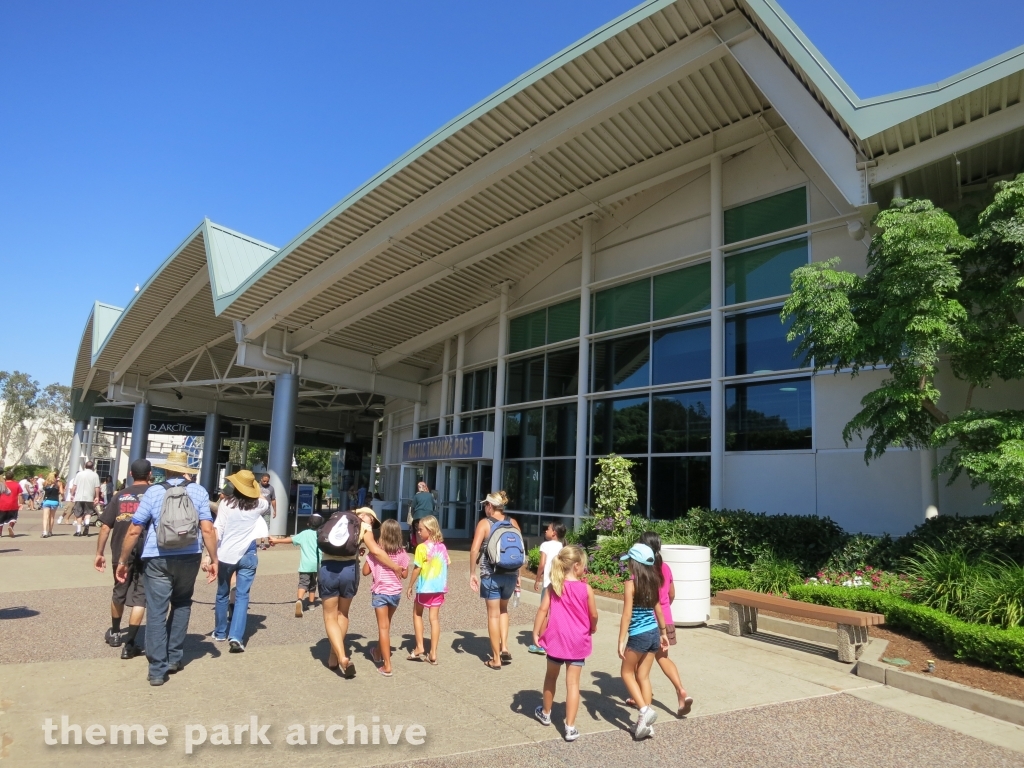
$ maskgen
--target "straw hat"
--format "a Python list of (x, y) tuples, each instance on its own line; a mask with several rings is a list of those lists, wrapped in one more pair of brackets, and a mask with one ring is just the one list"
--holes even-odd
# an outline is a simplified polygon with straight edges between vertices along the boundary
[(230, 483), (236, 491), (250, 498), (258, 498), (261, 496), (260, 485), (251, 471), (247, 469), (242, 469), (227, 477), (226, 481)]
[(367, 507), (363, 506), (354, 510), (354, 515), (359, 516), (367, 514), (373, 517), (377, 524), (380, 524), (380, 520), (375, 511), (371, 507)]
[(189, 466), (187, 454), (183, 451), (171, 451), (167, 454), (167, 458), (161, 461), (156, 461), (151, 464), (155, 467), (161, 468), (167, 471), (185, 474), (196, 474), (197, 468)]

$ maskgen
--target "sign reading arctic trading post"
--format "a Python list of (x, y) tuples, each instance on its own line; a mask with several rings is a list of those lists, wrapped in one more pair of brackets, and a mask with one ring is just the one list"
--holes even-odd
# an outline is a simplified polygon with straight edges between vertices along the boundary
[(487, 431), (425, 438), (403, 442), (402, 463), (491, 459), (493, 456), (494, 432)]

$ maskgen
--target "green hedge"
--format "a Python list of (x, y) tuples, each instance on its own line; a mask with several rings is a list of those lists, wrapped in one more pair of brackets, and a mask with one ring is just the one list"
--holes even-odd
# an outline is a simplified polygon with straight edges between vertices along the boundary
[(711, 593), (715, 594), (720, 591), (731, 589), (753, 589), (751, 573), (745, 570), (723, 566), (711, 565)]
[(958, 658), (969, 659), (1001, 669), (1024, 672), (1024, 628), (1002, 629), (996, 627), (965, 622), (940, 611), (923, 606), (889, 593), (862, 588), (799, 585), (791, 588), (789, 594), (790, 598), (822, 605), (885, 614), (887, 625), (912, 631), (925, 638), (942, 644)]

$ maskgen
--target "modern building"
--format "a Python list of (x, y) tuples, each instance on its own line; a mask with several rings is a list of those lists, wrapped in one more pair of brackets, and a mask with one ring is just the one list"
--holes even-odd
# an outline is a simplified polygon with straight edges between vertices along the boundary
[[(74, 379), (81, 419), (132, 406), (137, 438), (144, 439), (150, 408), (206, 415), (209, 430), (222, 418), (270, 429), (270, 466), (277, 484), (286, 483), (296, 434), (362, 452), (385, 500), (401, 503), (424, 477), (443, 501), (441, 519), (447, 536), (470, 532), (481, 493), (504, 487), (527, 532), (537, 533), (540, 520), (584, 515), (595, 459), (612, 451), (634, 460), (640, 512), (672, 518), (695, 505), (829, 516), (851, 531), (904, 533), (932, 512), (981, 513), (986, 492), (933, 478), (934, 454), (896, 449), (866, 466), (861, 443), (844, 444), (841, 429), (887, 372), (816, 376), (794, 359), (779, 313), (796, 266), (839, 256), (845, 269), (865, 270), (872, 215), (898, 196), (923, 196), (948, 207), (963, 206), (1024, 169), (1024, 46), (936, 84), (867, 100), (860, 99), (773, 0), (660, 0), (644, 3), (547, 60), (437, 131), (334, 206), (280, 250), (206, 221), (169, 257), (123, 311), (98, 303), (85, 330)], [(983, 408), (1020, 401), (1021, 388), (995, 387), (973, 396)], [(955, 412), (964, 389), (948, 376), (941, 405)]]

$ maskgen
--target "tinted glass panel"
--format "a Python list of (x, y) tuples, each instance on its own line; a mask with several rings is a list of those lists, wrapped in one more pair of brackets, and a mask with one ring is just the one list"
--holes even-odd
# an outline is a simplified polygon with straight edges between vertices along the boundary
[(594, 343), (592, 357), (593, 379), (593, 391), (597, 392), (645, 386), (649, 384), (649, 332)]
[(710, 309), (711, 303), (710, 274), (710, 263), (705, 263), (665, 274), (654, 276), (653, 281), (654, 299), (653, 303), (654, 319), (658, 320)]
[(760, 373), (798, 368), (802, 365), (800, 359), (792, 357), (798, 343), (785, 340), (793, 319), (784, 324), (780, 322), (779, 311), (775, 309), (762, 312), (743, 314), (727, 318), (725, 326), (726, 360), (726, 376)]
[(656, 385), (710, 378), (710, 322), (701, 324), (658, 330), (653, 333), (652, 370), (652, 383)]
[(479, 410), (494, 407), (494, 378), (495, 368), (491, 368), (475, 371), (466, 375), (463, 391), (463, 411)]
[(575, 456), (577, 406), (573, 404), (545, 408), (544, 441), (544, 456)]
[(578, 299), (562, 303), (548, 308), (547, 344), (578, 337), (580, 326), (580, 301)]
[(790, 450), (811, 448), (811, 383), (809, 379), (802, 379), (726, 387), (726, 450)]
[(791, 271), (808, 263), (807, 239), (798, 239), (728, 256), (725, 260), (725, 304), (728, 305), (788, 294), (791, 292)]
[(599, 332), (650, 321), (650, 278), (637, 281), (598, 292), (594, 295), (593, 312), (593, 332)]
[(543, 399), (544, 369), (544, 355), (518, 360), (508, 363), (508, 374), (506, 400), (506, 405)]
[(592, 403), (592, 430), (591, 451), (592, 455), (648, 453), (648, 397), (639, 398), (626, 398), (614, 400), (599, 400)]
[(439, 423), (436, 419), (434, 422), (422, 423), (419, 426), (419, 438), (433, 437), (439, 435)]
[(710, 390), (696, 390), (681, 393), (659, 394), (653, 396), (652, 434), (652, 453), (667, 453), (705, 452), (710, 450)]
[(509, 461), (504, 463), (504, 480), (503, 487), (509, 497), (509, 508), (517, 510), (538, 512), (539, 508), (540, 486), (540, 461)]
[(575, 464), (574, 458), (564, 460), (544, 460), (543, 465), (543, 492), (541, 502), (541, 511), (549, 513), (572, 515), (574, 500)]
[(541, 310), (512, 319), (509, 324), (509, 352), (512, 353), (544, 345), (545, 341), (546, 310)]
[(694, 507), (708, 508), (710, 504), (710, 457), (654, 457), (651, 465), (650, 517), (657, 519), (672, 519), (680, 517)]
[(571, 349), (549, 354), (547, 362), (547, 381), (546, 398), (553, 398), (576, 395), (579, 369), (578, 346)]
[(632, 508), (632, 513), (646, 516), (648, 508), (648, 466), (649, 460), (647, 456), (641, 457), (630, 457), (630, 461), (634, 463), (630, 470), (637, 494), (637, 502)]
[(542, 426), (542, 408), (507, 412), (505, 416), (505, 457), (511, 459), (540, 457), (541, 448)]
[(806, 189), (802, 187), (770, 197), (732, 208), (724, 212), (724, 235), (726, 244), (786, 229), (807, 223)]

